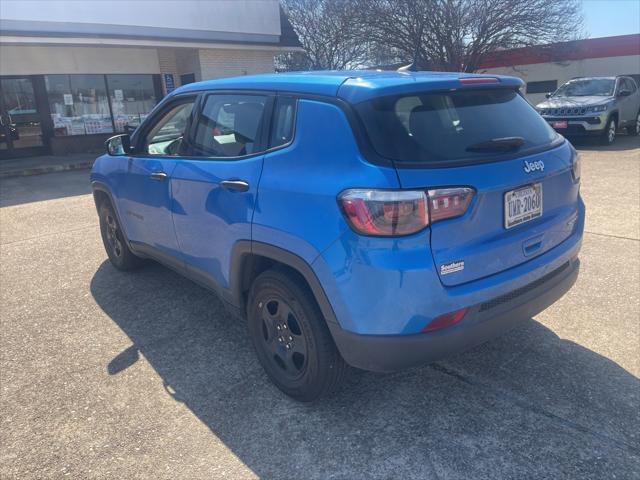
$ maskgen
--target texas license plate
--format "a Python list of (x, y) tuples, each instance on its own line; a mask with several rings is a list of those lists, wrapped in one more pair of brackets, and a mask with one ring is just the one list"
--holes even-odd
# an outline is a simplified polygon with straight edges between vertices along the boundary
[(552, 127), (555, 129), (567, 129), (568, 127), (568, 122), (566, 121), (556, 121), (552, 122)]
[(539, 217), (542, 215), (543, 207), (542, 183), (538, 183), (507, 192), (504, 198), (504, 224), (506, 229), (508, 229)]

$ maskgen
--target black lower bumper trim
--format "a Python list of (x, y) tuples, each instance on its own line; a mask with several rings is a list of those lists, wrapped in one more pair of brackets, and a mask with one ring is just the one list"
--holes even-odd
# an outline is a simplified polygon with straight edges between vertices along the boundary
[(579, 259), (574, 259), (558, 269), (541, 282), (506, 301), (502, 301), (488, 309), (481, 310), (481, 305), (472, 307), (462, 321), (457, 325), (438, 331), (423, 334), (390, 336), (360, 335), (345, 331), (336, 325), (329, 324), (335, 342), (345, 361), (355, 367), (366, 370), (382, 372), (393, 371), (423, 363), (438, 360), (473, 347), (510, 330), (522, 321), (533, 317), (561, 298), (575, 283), (579, 270)]

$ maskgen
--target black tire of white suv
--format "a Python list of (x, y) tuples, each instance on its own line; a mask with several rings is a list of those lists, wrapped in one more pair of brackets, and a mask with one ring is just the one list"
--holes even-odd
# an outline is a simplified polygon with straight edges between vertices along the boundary
[(636, 136), (640, 135), (640, 111), (636, 114), (636, 118), (635, 123), (631, 124), (630, 126), (626, 127), (627, 133), (630, 135)]
[(601, 145), (610, 145), (614, 143), (616, 136), (617, 129), (617, 125), (616, 118), (612, 116), (608, 120), (606, 126), (601, 135), (600, 140)]

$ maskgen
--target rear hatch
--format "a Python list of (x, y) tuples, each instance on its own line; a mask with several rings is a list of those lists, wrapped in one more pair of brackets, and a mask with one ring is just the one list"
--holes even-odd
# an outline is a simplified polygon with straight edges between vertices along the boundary
[[(579, 183), (574, 180), (573, 163), (575, 151), (563, 138), (558, 136), (524, 99), (514, 89), (498, 88), (475, 88), (442, 92), (414, 93), (374, 99), (356, 106), (374, 148), (380, 155), (394, 160), (402, 188), (435, 190), (455, 187), (470, 187), (476, 191), (470, 204), (461, 216), (433, 222), (431, 226), (431, 252), (442, 283), (447, 286), (454, 286), (489, 276), (516, 266), (548, 251), (571, 235), (577, 219)], [(432, 216), (438, 206), (430, 197)]]

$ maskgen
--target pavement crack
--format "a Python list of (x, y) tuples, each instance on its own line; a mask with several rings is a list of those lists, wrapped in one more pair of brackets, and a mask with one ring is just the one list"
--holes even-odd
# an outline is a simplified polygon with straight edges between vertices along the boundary
[(638, 238), (629, 237), (618, 235), (607, 234), (601, 233), (585, 230), (584, 233), (587, 233), (593, 235), (611, 238), (615, 238), (619, 239), (635, 241), (636, 242), (640, 242), (640, 239)]
[(500, 395), (500, 398), (508, 400), (519, 407), (557, 422), (571, 429), (593, 436), (602, 440), (616, 448), (629, 451), (636, 455), (640, 455), (640, 449), (636, 446), (620, 439), (614, 438), (593, 430), (578, 423), (553, 413), (528, 401), (519, 394), (510, 390), (505, 390), (492, 384), (475, 380), (470, 376), (439, 363), (436, 363), (428, 365), (433, 369), (439, 372), (457, 379), (469, 385), (483, 389), (494, 395)]
[(80, 227), (68, 230), (48, 233), (44, 234), (13, 241), (8, 242), (0, 243), (0, 246), (6, 246), (11, 245), (28, 242), (30, 241), (48, 237), (70, 233), (87, 229), (92, 228), (98, 227), (98, 224), (90, 224), (92, 225), (87, 225)]

